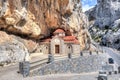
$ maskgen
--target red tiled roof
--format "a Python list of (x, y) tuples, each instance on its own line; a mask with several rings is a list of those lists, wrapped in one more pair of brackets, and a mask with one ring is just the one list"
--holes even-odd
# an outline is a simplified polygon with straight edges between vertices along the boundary
[(79, 42), (76, 38), (75, 36), (67, 36), (63, 38), (65, 42), (71, 43), (75, 43), (78, 44)]
[(79, 43), (78, 39), (77, 41), (65, 41), (65, 43), (70, 43), (75, 44), (79, 44)]
[(63, 39), (66, 41), (74, 41), (76, 39), (75, 36), (65, 36)]
[(66, 32), (62, 29), (58, 29), (54, 31), (54, 35), (56, 33), (64, 33)]

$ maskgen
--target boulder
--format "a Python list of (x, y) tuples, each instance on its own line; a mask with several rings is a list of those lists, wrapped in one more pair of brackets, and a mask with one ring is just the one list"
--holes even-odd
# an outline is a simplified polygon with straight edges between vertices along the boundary
[(14, 63), (26, 60), (26, 55), (29, 55), (27, 48), (24, 46), (24, 44), (13, 38), (11, 38), (13, 37), (8, 35), (4, 32), (0, 31), (0, 34), (3, 34), (1, 35), (0, 36), (0, 65), (4, 65), (7, 64), (5, 65), (12, 63)]

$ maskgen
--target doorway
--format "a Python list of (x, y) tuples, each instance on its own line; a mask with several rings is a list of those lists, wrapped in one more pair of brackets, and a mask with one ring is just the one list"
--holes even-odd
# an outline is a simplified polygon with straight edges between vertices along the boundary
[(60, 50), (60, 46), (59, 45), (55, 45), (55, 53), (58, 54), (59, 54)]

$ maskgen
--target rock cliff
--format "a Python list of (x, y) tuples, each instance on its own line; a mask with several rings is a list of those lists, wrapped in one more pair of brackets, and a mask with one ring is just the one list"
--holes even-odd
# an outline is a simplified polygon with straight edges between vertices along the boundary
[(85, 12), (89, 19), (90, 25), (89, 24), (90, 28), (89, 26), (90, 29), (89, 30), (92, 36), (96, 41), (101, 43), (103, 45), (118, 49), (119, 51), (120, 49), (120, 36), (119, 38), (120, 32), (120, 0), (97, 0), (97, 5), (93, 8)]
[(6, 64), (6, 65), (11, 63), (15, 63), (21, 61), (26, 60), (26, 55), (29, 55), (27, 48), (24, 46), (24, 44), (13, 38), (12, 35), (8, 35), (8, 34), (2, 31), (0, 31), (0, 66), (2, 66)]
[[(86, 12), (86, 13), (89, 17), (90, 20), (90, 15), (92, 19), (93, 17), (95, 20), (95, 25), (96, 25), (101, 28), (104, 28), (108, 26), (111, 27), (113, 27), (114, 22), (119, 19), (120, 19), (120, 1), (118, 0), (97, 0), (97, 5), (93, 8)], [(94, 14), (91, 14), (92, 13)]]
[[(23, 43), (30, 53), (34, 51), (37, 46), (40, 42), (40, 39), (45, 38), (51, 36), (51, 34), (54, 30), (58, 28), (63, 28), (68, 34), (66, 35), (75, 35), (79, 40), (80, 44), (80, 48), (81, 50), (86, 49), (91, 49), (91, 39), (86, 27), (88, 25), (88, 21), (86, 17), (82, 11), (81, 1), (79, 0), (0, 0), (0, 28), (1, 32), (6, 32), (7, 36), (12, 36), (11, 38)], [(10, 40), (10, 38), (6, 38), (9, 40)], [(3, 42), (0, 43), (1, 45)], [(4, 42), (4, 37), (3, 40)]]

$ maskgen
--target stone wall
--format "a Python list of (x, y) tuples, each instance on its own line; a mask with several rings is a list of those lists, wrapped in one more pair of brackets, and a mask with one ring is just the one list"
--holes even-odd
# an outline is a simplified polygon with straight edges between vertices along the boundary
[[(66, 54), (70, 53), (76, 54), (80, 53), (80, 45), (78, 44), (73, 44), (71, 45), (67, 44), (63, 44), (63, 46), (62, 44), (60, 48), (61, 52), (60, 54), (64, 55), (68, 55)], [(38, 50), (37, 48), (36, 53), (38, 53), (49, 54), (50, 53), (55, 54), (55, 44), (59, 44), (58, 43), (52, 42), (51, 45), (52, 46), (50, 49), (50, 44), (43, 44), (39, 45)], [(50, 51), (51, 49), (51, 53)]]
[(29, 55), (28, 51), (24, 45), (20, 42), (16, 40), (10, 40), (12, 41), (8, 41), (3, 44), (0, 44), (0, 66), (9, 65), (7, 64), (19, 62), (29, 59), (25, 56)]
[(76, 54), (80, 53), (80, 45), (78, 44), (68, 44), (66, 42), (63, 49), (65, 54), (72, 53), (72, 54)]
[(80, 53), (80, 45), (78, 44), (74, 44), (72, 45), (73, 49), (73, 53), (75, 54)]
[(49, 43), (43, 43), (45, 44), (40, 44), (35, 52), (36, 53), (49, 54), (50, 52), (49, 47)]
[(29, 74), (31, 75), (29, 76), (40, 75), (55, 74), (58, 73), (69, 73), (67, 72), (76, 73), (91, 72), (97, 71), (101, 69), (103, 62), (107, 62), (106, 54), (101, 54), (103, 53), (97, 54), (97, 53), (93, 55), (92, 54), (90, 55), (85, 55), (76, 57), (78, 58), (67, 59), (59, 61), (56, 61), (46, 65), (41, 68), (37, 70), (35, 70)]

